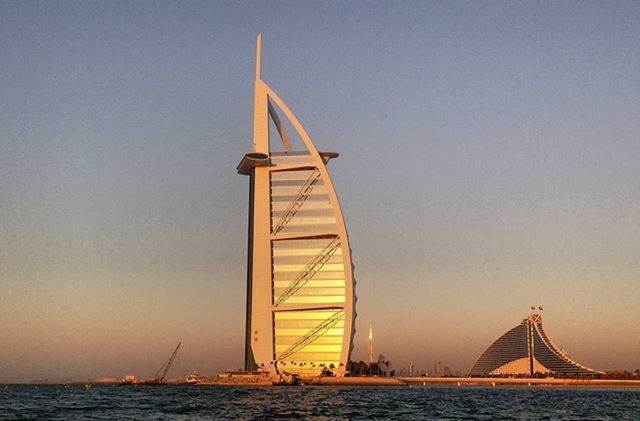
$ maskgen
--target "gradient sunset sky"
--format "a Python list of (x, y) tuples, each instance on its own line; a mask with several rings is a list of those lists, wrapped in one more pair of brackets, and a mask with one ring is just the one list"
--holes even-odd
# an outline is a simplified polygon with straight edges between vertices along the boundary
[(184, 344), (170, 376), (182, 375), (193, 369), (209, 374), (243, 365), (247, 231), (248, 178), (236, 174), (235, 166), (251, 146), (255, 39), (263, 32), (263, 78), (290, 104), (321, 150), (336, 150), (342, 155), (329, 166), (344, 212), (356, 266), (357, 330), (353, 360), (366, 359), (368, 326), (373, 323), (376, 349), (401, 368), (411, 363), (424, 370), (438, 360), (455, 370), (467, 370), (493, 340), (527, 316), (531, 305), (544, 306), (543, 316), (552, 339), (582, 364), (601, 370), (640, 369), (640, 1), (408, 2), (65, 2), (1, 1), (0, 12), (0, 382), (75, 380), (129, 374), (152, 377), (180, 339)]

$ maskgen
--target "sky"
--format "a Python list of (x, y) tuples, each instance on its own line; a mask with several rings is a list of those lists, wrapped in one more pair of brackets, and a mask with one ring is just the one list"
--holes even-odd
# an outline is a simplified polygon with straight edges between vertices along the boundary
[(1, 1), (0, 12), (0, 382), (59, 381), (131, 374), (151, 378), (181, 340), (182, 348), (170, 375), (237, 369), (243, 364), (247, 229), (248, 179), (235, 173), (236, 164), (251, 147), (255, 40), (263, 32), (263, 77), (294, 110), (319, 149), (341, 153), (329, 167), (344, 213), (356, 267), (357, 327), (353, 360), (366, 359), (368, 326), (373, 324), (376, 353), (382, 353), (399, 369), (413, 362), (417, 369), (431, 368), (436, 360), (464, 373), (489, 344), (528, 315), (530, 305), (541, 306), (549, 336), (582, 364), (601, 370), (640, 369), (640, 2), (627, 1), (265, 2), (61, 2)]

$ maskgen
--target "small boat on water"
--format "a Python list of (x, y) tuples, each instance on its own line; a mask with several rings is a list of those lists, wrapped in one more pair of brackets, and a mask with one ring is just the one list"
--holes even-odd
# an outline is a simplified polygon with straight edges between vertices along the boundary
[(120, 385), (133, 385), (138, 384), (139, 381), (138, 380), (136, 376), (132, 375), (125, 375), (122, 379), (120, 383)]
[(277, 386), (293, 386), (302, 385), (302, 380), (300, 375), (293, 373), (289, 373), (285, 371), (281, 373), (278, 380), (272, 382), (272, 385)]
[(186, 383), (189, 384), (197, 384), (202, 381), (204, 380), (204, 376), (198, 374), (194, 369), (193, 373), (189, 374), (186, 378)]

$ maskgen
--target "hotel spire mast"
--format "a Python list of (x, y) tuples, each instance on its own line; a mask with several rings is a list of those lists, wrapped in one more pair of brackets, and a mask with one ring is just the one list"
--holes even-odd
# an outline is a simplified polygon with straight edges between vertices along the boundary
[(253, 139), (253, 151), (268, 155), (269, 151), (269, 133), (268, 108), (268, 95), (266, 87), (261, 78), (262, 46), (262, 34), (260, 33), (257, 38), (256, 59), (256, 66), (254, 88), (254, 116)]

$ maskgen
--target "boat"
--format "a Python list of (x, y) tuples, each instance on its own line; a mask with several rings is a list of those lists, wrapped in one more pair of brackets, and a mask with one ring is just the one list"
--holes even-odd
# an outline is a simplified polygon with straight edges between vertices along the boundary
[(204, 376), (203, 376), (199, 374), (194, 370), (193, 372), (186, 377), (186, 383), (189, 384), (197, 384), (203, 380), (204, 380)]
[(120, 385), (133, 385), (138, 384), (138, 380), (136, 376), (132, 375), (125, 375), (120, 382)]
[(278, 380), (272, 382), (272, 385), (277, 386), (293, 386), (302, 385), (302, 380), (300, 375), (295, 373), (290, 373), (285, 371), (280, 374)]

